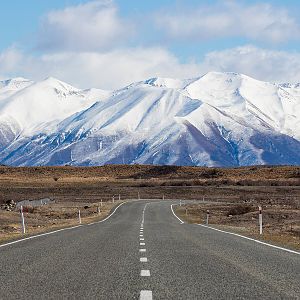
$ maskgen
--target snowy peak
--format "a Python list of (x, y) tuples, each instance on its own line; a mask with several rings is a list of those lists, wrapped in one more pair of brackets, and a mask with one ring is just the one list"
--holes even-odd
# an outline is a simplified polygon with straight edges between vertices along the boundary
[(300, 132), (294, 129), (298, 127), (300, 114), (299, 111), (299, 95), (294, 90), (286, 91), (274, 84), (257, 80), (243, 74), (210, 72), (192, 82), (184, 89), (191, 98), (198, 99), (223, 111), (230, 115), (245, 119), (252, 120), (254, 123), (258, 121), (268, 127), (273, 128), (283, 133), (289, 134), (300, 139)]
[(27, 79), (20, 77), (16, 77), (18, 78), (14, 78), (0, 81), (0, 89), (3, 88), (5, 88), (15, 90), (28, 86), (33, 83), (33, 82)]
[[(27, 84), (13, 93), (5, 94), (7, 97), (0, 102), (0, 117), (3, 116), (12, 118), (25, 135), (31, 135), (37, 130), (50, 131), (59, 122), (73, 114), (89, 107), (96, 101), (108, 96), (108, 91), (105, 96), (105, 91), (94, 90), (86, 91), (78, 89), (51, 76), (43, 81)], [(24, 82), (15, 80), (14, 82)], [(49, 124), (55, 124), (51, 127)]]
[[(105, 91), (93, 88), (82, 90), (51, 77), (39, 82), (34, 83), (24, 80), (29, 84), (12, 91), (4, 90), (10, 83), (3, 83), (0, 92), (0, 163), (16, 165), (96, 165), (110, 163), (136, 163), (222, 166), (235, 166), (257, 164), (300, 164), (300, 89), (295, 85), (280, 85), (256, 80), (243, 74), (210, 72), (200, 77), (189, 79), (154, 78), (134, 83), (124, 88), (114, 91)], [(25, 81), (18, 78), (17, 82)]]
[(163, 90), (159, 89), (145, 89), (145, 87), (139, 86), (131, 89), (126, 93), (121, 93), (110, 98), (109, 101), (97, 103), (83, 112), (79, 115), (74, 115), (61, 124), (60, 131), (85, 132), (93, 132), (101, 130), (106, 130), (118, 132), (146, 132), (158, 129), (168, 125), (169, 126), (176, 122), (175, 117), (183, 116), (187, 114), (193, 109), (201, 105), (201, 101), (197, 100), (193, 100), (172, 89)]
[(161, 78), (157, 77), (159, 78), (152, 78), (145, 81), (143, 82), (146, 84), (152, 86), (165, 88), (176, 89), (181, 89), (188, 84), (189, 81), (190, 83), (190, 80), (185, 80), (169, 78)]
[(81, 91), (80, 90), (64, 82), (52, 77), (49, 77), (44, 80), (36, 83), (37, 86), (48, 88), (52, 88), (59, 91), (72, 92), (72, 91), (75, 92)]

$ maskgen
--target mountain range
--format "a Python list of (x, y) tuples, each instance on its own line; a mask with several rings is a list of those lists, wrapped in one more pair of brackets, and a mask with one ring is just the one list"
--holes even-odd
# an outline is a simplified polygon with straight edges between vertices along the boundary
[(238, 166), (267, 164), (278, 165), (300, 165), (300, 84), (278, 84), (260, 81), (242, 74), (210, 72), (200, 77), (189, 79), (153, 78), (132, 84), (121, 89), (110, 91), (95, 89), (79, 89), (54, 78), (49, 78), (38, 83), (22, 78), (16, 78), (0, 81), (0, 164), (22, 166), (53, 165), (72, 165), (89, 166), (109, 164), (144, 164), (210, 166), (234, 167)]

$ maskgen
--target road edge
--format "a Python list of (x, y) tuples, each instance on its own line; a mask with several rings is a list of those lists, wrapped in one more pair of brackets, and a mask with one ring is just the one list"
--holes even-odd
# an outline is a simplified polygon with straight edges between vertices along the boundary
[[(223, 233), (231, 235), (244, 239), (252, 241), (260, 244), (274, 248), (280, 250), (294, 254), (299, 255), (300, 255), (300, 252), (286, 248), (278, 246), (268, 243), (258, 240), (242, 235), (235, 233), (227, 231), (226, 231), (209, 226), (201, 224), (193, 223), (189, 223), (189, 225), (195, 225), (200, 226)], [(181, 224), (185, 223), (175, 214), (175, 213), (173, 209), (173, 205), (179, 205), (177, 204), (172, 204), (171, 207), (171, 209), (175, 217), (182, 222)]]
[(268, 243), (252, 238), (232, 232), (226, 231), (209, 226), (201, 224), (192, 224), (195, 225), (200, 226), (213, 230), (223, 233), (231, 235), (244, 239), (252, 241), (260, 244), (284, 251), (295, 254), (300, 255), (300, 252), (286, 248), (278, 246)]
[(114, 209), (112, 213), (111, 213), (104, 219), (96, 222), (85, 224), (78, 225), (64, 228), (39, 234), (30, 236), (25, 238), (15, 240), (4, 244), (0, 244), (0, 248), (2, 248), (24, 241), (37, 238), (40, 237), (49, 235), (60, 232), (64, 231), (69, 230), (75, 229), (81, 227), (93, 225), (99, 223), (101, 223), (107, 220), (116, 212), (119, 207), (128, 202), (122, 202)]
[(182, 224), (184, 224), (184, 220), (183, 222), (175, 213), (173, 209), (173, 205), (174, 206), (179, 204), (171, 204), (170, 208), (171, 206), (171, 210), (173, 214), (181, 223)]

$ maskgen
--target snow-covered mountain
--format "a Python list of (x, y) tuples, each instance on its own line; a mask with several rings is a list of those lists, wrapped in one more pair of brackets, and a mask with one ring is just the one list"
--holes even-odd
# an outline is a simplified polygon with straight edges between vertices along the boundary
[(132, 84), (122, 89), (114, 91), (105, 91), (96, 89), (80, 90), (53, 78), (49, 78), (40, 82), (33, 82), (22, 78), (0, 81), (0, 163), (11, 165), (101, 165), (109, 163), (125, 163), (224, 166), (236, 166), (258, 164), (300, 164), (300, 85), (284, 84), (276, 84), (259, 81), (241, 74), (210, 72), (198, 78), (184, 80), (165, 78), (154, 78)]

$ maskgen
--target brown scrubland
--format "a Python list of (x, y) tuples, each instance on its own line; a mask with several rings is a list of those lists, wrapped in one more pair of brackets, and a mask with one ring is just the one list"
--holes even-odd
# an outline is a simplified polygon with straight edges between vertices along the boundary
[[(25, 213), (29, 228), (29, 233), (34, 233), (58, 227), (69, 226), (78, 222), (77, 217), (79, 208), (83, 213), (83, 222), (87, 222), (91, 219), (101, 219), (109, 212), (116, 203), (112, 203), (112, 198), (118, 200), (120, 195), (121, 200), (142, 198), (140, 199), (172, 199), (195, 200), (195, 204), (187, 204), (188, 212), (186, 217), (184, 206), (178, 208), (178, 214), (190, 222), (203, 222), (207, 208), (211, 211), (211, 223), (253, 236), (257, 234), (257, 206), (262, 205), (264, 212), (264, 238), (300, 249), (300, 167), (294, 166), (256, 166), (236, 168), (220, 168), (138, 165), (108, 165), (100, 167), (21, 167), (17, 168), (4, 166), (0, 167), (0, 204), (12, 200), (17, 201), (47, 198), (54, 199), (56, 203), (33, 209)], [(20, 232), (19, 211), (8, 212), (0, 210), (0, 240), (19, 236)], [(97, 207), (102, 199), (103, 205), (103, 211), (100, 216), (97, 212)]]

